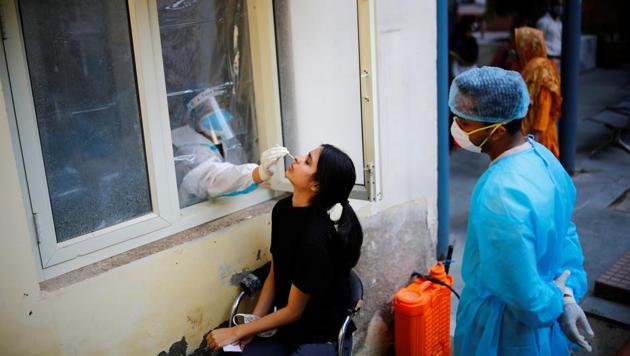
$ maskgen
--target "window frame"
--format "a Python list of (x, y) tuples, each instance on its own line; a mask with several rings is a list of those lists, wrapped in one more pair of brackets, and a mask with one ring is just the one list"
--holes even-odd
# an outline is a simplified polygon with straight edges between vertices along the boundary
[[(360, 91), (362, 138), (364, 184), (355, 184), (349, 197), (356, 199), (372, 201), (382, 200), (380, 163), (379, 116), (377, 74), (377, 51), (376, 4), (375, 0), (356, 0), (357, 6), (357, 27), (359, 55), (359, 61), (358, 65), (360, 72), (358, 78)], [(283, 176), (277, 175), (272, 178), (271, 183), (272, 188), (276, 190), (290, 192), (292, 188), (291, 183)], [(278, 117), (280, 117), (280, 108), (278, 108)], [(275, 33), (274, 35), (274, 49), (275, 47)]]
[[(33, 249), (39, 260), (37, 265), (40, 280), (46, 280), (225, 216), (266, 201), (282, 193), (260, 187), (254, 191), (237, 197), (216, 199), (180, 209), (176, 181), (158, 16), (157, 2), (153, 0), (127, 0), (131, 41), (134, 58), (137, 89), (153, 213), (137, 218), (60, 243), (56, 241), (31, 85), (17, 0), (0, 0), (0, 14), (4, 27), (2, 49), (7, 61), (0, 78), (11, 99), (7, 112), (11, 127), (16, 159), (22, 164), (18, 168), (24, 201), (28, 209)], [(275, 40), (274, 14), (272, 0), (246, 0), (253, 70), (255, 106), (259, 145), (261, 149), (282, 142), (282, 126), (280, 118), (280, 99)], [(374, 0), (357, 0), (360, 9), (359, 20), (370, 24), (360, 35), (361, 69), (367, 68), (371, 76), (361, 81), (361, 94), (370, 95), (371, 105), (362, 105), (363, 116), (371, 119), (363, 128), (366, 162), (378, 165), (377, 108), (376, 103), (375, 56)], [(275, 175), (270, 186), (274, 188), (285, 178)], [(375, 168), (372, 182), (378, 187), (380, 173)]]

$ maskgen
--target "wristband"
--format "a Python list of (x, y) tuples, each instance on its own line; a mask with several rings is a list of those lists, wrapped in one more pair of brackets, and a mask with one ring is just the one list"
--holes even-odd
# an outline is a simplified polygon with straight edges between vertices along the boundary
[(572, 303), (577, 304), (575, 299), (573, 295), (568, 294), (564, 293), (566, 294), (563, 294), (563, 302), (565, 305), (568, 304)]

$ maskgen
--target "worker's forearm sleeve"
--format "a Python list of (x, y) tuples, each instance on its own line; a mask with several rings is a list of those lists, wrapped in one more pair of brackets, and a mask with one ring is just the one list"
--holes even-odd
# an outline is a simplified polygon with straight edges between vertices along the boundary
[(571, 288), (573, 290), (575, 298), (578, 302), (584, 297), (587, 289), (587, 280), (586, 273), (583, 266), (584, 258), (583, 252), (579, 240), (575, 224), (571, 222), (566, 235), (565, 241), (563, 242), (562, 259), (561, 268), (555, 272), (558, 277), (564, 270), (569, 270), (571, 274), (566, 282), (566, 286)]

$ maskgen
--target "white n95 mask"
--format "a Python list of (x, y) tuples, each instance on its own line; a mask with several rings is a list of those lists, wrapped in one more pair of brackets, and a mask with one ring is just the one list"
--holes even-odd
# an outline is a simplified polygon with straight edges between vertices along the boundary
[[(481, 153), (482, 146), (487, 142), (489, 138), (503, 123), (498, 123), (476, 129), (470, 132), (466, 132), (459, 126), (455, 120), (453, 120), (450, 131), (456, 143), (462, 148), (468, 151), (476, 153)], [(469, 135), (473, 133), (485, 130), (490, 128), (494, 128), (490, 133), (479, 146), (475, 145), (470, 139)]]

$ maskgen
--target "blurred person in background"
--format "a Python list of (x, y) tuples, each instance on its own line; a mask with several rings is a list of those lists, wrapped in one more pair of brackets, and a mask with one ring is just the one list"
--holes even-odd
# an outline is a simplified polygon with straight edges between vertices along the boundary
[(563, 5), (561, 0), (552, 0), (548, 10), (536, 23), (536, 27), (543, 32), (548, 56), (556, 65), (559, 70), (560, 64), (562, 41), (562, 23)]
[(452, 36), (450, 37), (449, 50), (449, 54), (451, 61), (451, 79), (469, 69), (476, 67), (476, 63), (478, 59), (479, 50), (477, 41), (473, 34), (474, 28), (476, 24), (474, 16), (464, 16), (456, 23)]
[(518, 60), (519, 70), (527, 86), (531, 100), (528, 112), (522, 123), (522, 131), (524, 135), (532, 134), (537, 141), (545, 146), (557, 157), (559, 156), (559, 148), (557, 126), (557, 122), (561, 115), (562, 98), (559, 73), (555, 64), (548, 58), (544, 38), (542, 31), (528, 27), (515, 28), (514, 38), (516, 53)]

